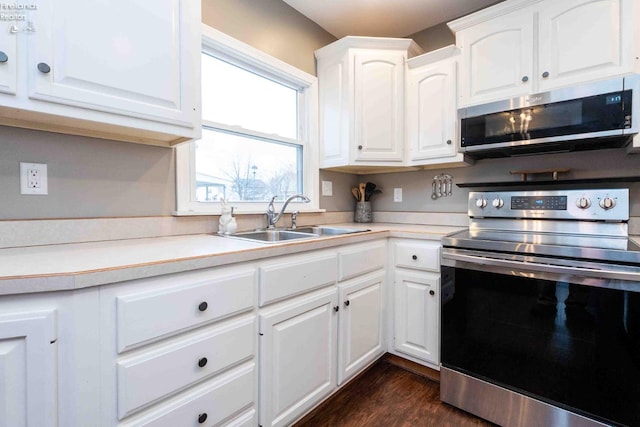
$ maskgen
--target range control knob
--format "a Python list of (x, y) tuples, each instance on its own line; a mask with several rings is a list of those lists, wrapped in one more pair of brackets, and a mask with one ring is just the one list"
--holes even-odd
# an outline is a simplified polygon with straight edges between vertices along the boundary
[(581, 209), (586, 209), (590, 207), (591, 206), (591, 202), (589, 198), (582, 196), (584, 197), (580, 197), (576, 202), (576, 206)]
[(487, 200), (482, 197), (476, 199), (476, 206), (481, 209), (485, 208), (487, 205)]
[(599, 203), (599, 206), (603, 209), (607, 210), (612, 209), (615, 205), (615, 200), (610, 197), (606, 197), (602, 199), (601, 199)]
[(492, 205), (497, 209), (499, 209), (503, 207), (504, 205), (504, 201), (499, 197), (492, 201)]

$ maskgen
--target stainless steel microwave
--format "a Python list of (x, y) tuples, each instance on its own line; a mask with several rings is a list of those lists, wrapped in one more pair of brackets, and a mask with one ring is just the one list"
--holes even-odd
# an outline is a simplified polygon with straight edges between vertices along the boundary
[(617, 147), (625, 145), (639, 130), (640, 104), (640, 75), (629, 75), (623, 77), (490, 103), (459, 109), (458, 116), (460, 121), (461, 151), (475, 157), (494, 157), (498, 156), (580, 150), (585, 149)]

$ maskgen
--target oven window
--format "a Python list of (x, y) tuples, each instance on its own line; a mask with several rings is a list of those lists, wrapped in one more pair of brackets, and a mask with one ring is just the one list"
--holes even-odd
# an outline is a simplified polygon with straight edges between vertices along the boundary
[(506, 388), (593, 418), (625, 425), (640, 425), (640, 305), (640, 293), (592, 287), (562, 282), (554, 282), (443, 266), (443, 277), (453, 277), (442, 284), (442, 364), (446, 367)]

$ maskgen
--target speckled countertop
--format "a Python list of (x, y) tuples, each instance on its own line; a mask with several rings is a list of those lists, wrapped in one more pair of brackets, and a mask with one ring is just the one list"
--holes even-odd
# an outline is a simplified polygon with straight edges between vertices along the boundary
[(461, 229), (460, 227), (401, 224), (374, 224), (331, 224), (337, 226), (372, 230), (367, 232), (348, 235), (323, 237), (309, 240), (284, 242), (275, 244), (257, 243), (205, 234), (53, 245), (0, 249), (0, 295), (75, 289), (192, 270), (255, 260), (305, 251), (320, 249), (390, 237), (399, 237), (432, 240), (440, 240), (442, 236)]

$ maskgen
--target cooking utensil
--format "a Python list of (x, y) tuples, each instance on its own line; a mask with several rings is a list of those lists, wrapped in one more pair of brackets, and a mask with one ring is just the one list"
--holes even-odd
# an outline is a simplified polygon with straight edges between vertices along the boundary
[(365, 190), (366, 184), (364, 183), (360, 183), (358, 189), (359, 187), (360, 197), (360, 201), (363, 202), (365, 201)]
[(372, 195), (373, 195), (376, 188), (376, 184), (369, 182), (368, 181), (365, 185), (365, 201), (369, 201)]
[(432, 182), (432, 192), (431, 197), (434, 201), (435, 200), (438, 198), (436, 191), (436, 182), (435, 177)]
[(452, 194), (452, 181), (453, 177), (452, 176), (447, 174), (446, 177), (447, 190), (446, 194), (447, 196), (451, 196)]
[(436, 189), (436, 194), (437, 198), (438, 198), (442, 197), (441, 184), (440, 179), (440, 175), (437, 175), (433, 177)]
[(351, 190), (352, 194), (356, 200), (356, 201), (360, 201), (360, 194), (358, 188), (354, 187)]

